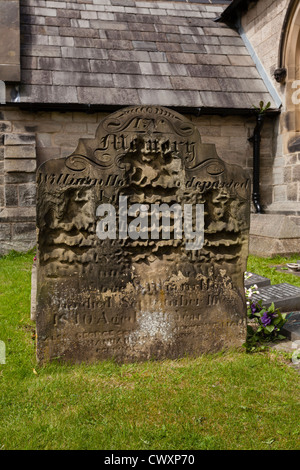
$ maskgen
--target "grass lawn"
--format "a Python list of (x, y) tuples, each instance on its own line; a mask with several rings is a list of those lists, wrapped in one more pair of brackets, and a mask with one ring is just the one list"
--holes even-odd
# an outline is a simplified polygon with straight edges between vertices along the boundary
[(287, 283), (295, 285), (300, 287), (300, 277), (293, 274), (289, 273), (278, 272), (274, 266), (279, 265), (284, 265), (287, 263), (294, 263), (300, 259), (300, 253), (293, 256), (286, 258), (279, 256), (272, 258), (262, 258), (250, 255), (248, 258), (248, 262), (247, 267), (248, 271), (264, 276), (270, 279), (272, 284)]
[[(33, 252), (25, 254), (12, 253), (0, 259), (0, 339), (6, 344), (6, 364), (0, 364), (0, 449), (8, 450), (25, 449), (44, 450), (51, 449), (160, 450), (251, 450), (258, 449), (299, 450), (299, 373), (289, 365), (290, 359), (284, 354), (271, 350), (247, 355), (243, 348), (195, 358), (187, 358), (137, 364), (118, 365), (111, 361), (90, 365), (61, 365), (53, 363), (43, 367), (36, 365), (34, 325), (30, 320), (30, 281)], [(267, 261), (250, 256), (248, 270), (271, 277)], [(273, 273), (272, 283), (285, 282), (276, 280), (277, 273)], [(273, 265), (280, 262), (272, 260)]]

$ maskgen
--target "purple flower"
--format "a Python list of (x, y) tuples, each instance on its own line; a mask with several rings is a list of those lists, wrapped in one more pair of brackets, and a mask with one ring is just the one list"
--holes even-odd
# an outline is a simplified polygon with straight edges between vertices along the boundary
[(251, 313), (253, 314), (257, 312), (257, 305), (254, 303), (252, 303), (250, 309), (251, 307)]
[(271, 324), (272, 320), (274, 316), (274, 313), (270, 313), (266, 311), (265, 311), (261, 318), (261, 321), (264, 327), (265, 327)]

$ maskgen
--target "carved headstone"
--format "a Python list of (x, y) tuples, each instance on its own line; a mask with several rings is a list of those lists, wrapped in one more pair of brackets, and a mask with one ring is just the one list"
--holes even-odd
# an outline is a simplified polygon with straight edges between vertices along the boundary
[[(113, 358), (120, 362), (180, 357), (186, 354), (194, 355), (242, 344), (246, 335), (246, 310), (244, 292), (244, 274), (248, 252), (250, 182), (246, 173), (238, 166), (226, 164), (218, 157), (214, 144), (202, 144), (198, 129), (183, 116), (167, 108), (155, 107), (128, 107), (105, 118), (98, 127), (95, 139), (80, 139), (76, 151), (68, 157), (46, 161), (38, 169), (38, 237), (37, 308), (37, 357), (42, 362), (57, 358), (74, 362)], [(201, 223), (204, 213), (204, 237), (201, 238)]]

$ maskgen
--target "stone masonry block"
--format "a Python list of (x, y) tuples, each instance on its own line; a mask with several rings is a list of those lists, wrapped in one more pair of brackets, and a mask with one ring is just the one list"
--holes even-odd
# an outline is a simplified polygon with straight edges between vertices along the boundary
[(24, 210), (24, 207), (7, 207), (3, 209), (0, 213), (0, 222), (17, 222), (15, 221), (24, 222), (30, 222), (34, 223), (34, 222), (36, 218), (36, 208), (32, 206)]
[(273, 194), (273, 198), (274, 202), (283, 202), (287, 200), (287, 193), (286, 186), (284, 185), (277, 185), (279, 186), (274, 186)]
[(8, 159), (21, 159), (25, 158), (26, 159), (30, 158), (35, 158), (36, 156), (36, 151), (35, 146), (31, 145), (21, 145), (23, 146), (15, 145), (9, 146), (11, 145), (5, 147), (5, 158)]
[(18, 206), (18, 185), (6, 185), (5, 188), (5, 201), (4, 199), (5, 204), (3, 205), (8, 206)]
[(31, 223), (14, 223), (12, 227), (12, 235), (13, 239), (17, 240), (24, 239), (34, 239), (36, 235), (36, 228), (35, 224)]
[(0, 223), (0, 240), (9, 240), (11, 236), (11, 224), (9, 223)]
[(18, 186), (19, 194), (19, 206), (34, 206), (36, 202), (36, 185), (31, 183), (27, 184), (21, 184)]
[(32, 183), (36, 181), (36, 176), (35, 172), (28, 173), (22, 172), (13, 172), (9, 173), (5, 173), (5, 184), (11, 184), (28, 183)]
[(283, 169), (279, 167), (275, 167), (274, 169), (273, 167), (273, 183), (274, 185), (278, 185), (283, 184), (284, 180), (284, 174)]
[(290, 201), (297, 201), (298, 195), (298, 183), (292, 183), (287, 186), (287, 199)]
[[(4, 186), (2, 183), (0, 186), (0, 207), (1, 209), (4, 205), (4, 200), (5, 202), (4, 195)], [(2, 182), (3, 184), (3, 181)]]
[(36, 160), (34, 159), (6, 159), (4, 162), (4, 169), (7, 173), (16, 172), (22, 172), (31, 173), (35, 171), (36, 169)]
[(285, 156), (286, 165), (295, 165), (297, 162), (297, 155), (295, 154), (290, 154)]
[(299, 165), (295, 165), (292, 170), (292, 180), (295, 181), (295, 182), (300, 180), (300, 165), (298, 164)]
[(284, 178), (284, 182), (287, 183), (291, 182), (292, 180), (292, 167), (285, 167), (283, 170)]
[(10, 122), (8, 121), (0, 121), (0, 132), (11, 132), (12, 128), (12, 126)]
[(35, 145), (35, 135), (33, 134), (20, 134), (10, 133), (4, 135), (4, 144), (8, 146), (13, 145)]

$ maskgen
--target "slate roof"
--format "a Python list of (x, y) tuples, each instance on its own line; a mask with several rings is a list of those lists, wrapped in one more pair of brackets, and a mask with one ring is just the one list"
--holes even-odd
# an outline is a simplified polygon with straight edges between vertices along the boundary
[(21, 70), (20, 103), (100, 105), (125, 105), (156, 104), (167, 106), (236, 109), (248, 109), (261, 100), (272, 102), (272, 107), (276, 107), (239, 34), (225, 24), (214, 21), (223, 11), (229, 2), (208, 0), (199, 2), (118, 0), (21, 0)]

